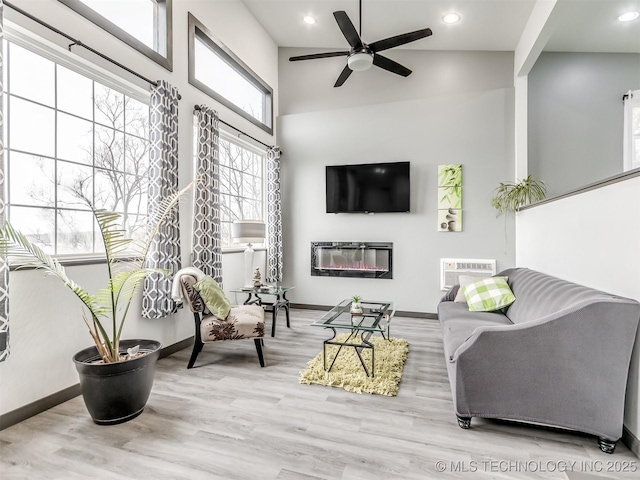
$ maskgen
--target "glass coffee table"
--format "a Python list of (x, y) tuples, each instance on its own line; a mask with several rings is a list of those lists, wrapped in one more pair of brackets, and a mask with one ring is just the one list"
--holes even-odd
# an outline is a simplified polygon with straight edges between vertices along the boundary
[[(272, 313), (272, 329), (271, 336), (275, 337), (277, 315), (280, 308), (284, 308), (286, 316), (286, 326), (290, 329), (290, 303), (285, 294), (295, 287), (277, 286), (265, 286), (263, 287), (246, 288), (234, 289), (230, 292), (246, 294), (247, 298), (244, 302), (245, 305), (250, 304), (255, 304), (263, 307), (267, 313)], [(267, 295), (276, 297), (273, 302), (266, 302), (260, 295)]]
[[(352, 299), (346, 299), (325, 314), (311, 325), (330, 329), (333, 331), (333, 336), (323, 342), (323, 366), (326, 372), (331, 370), (343, 347), (353, 347), (367, 376), (374, 377), (375, 367), (375, 351), (374, 344), (369, 341), (373, 334), (380, 333), (383, 338), (389, 340), (390, 324), (395, 312), (394, 302), (368, 301), (361, 301), (363, 314), (350, 314)], [(326, 345), (338, 345), (339, 347), (327, 370)], [(364, 348), (371, 349), (371, 370), (369, 371), (362, 357), (361, 353)], [(345, 331), (349, 333), (348, 337), (342, 341), (336, 340), (338, 331)]]

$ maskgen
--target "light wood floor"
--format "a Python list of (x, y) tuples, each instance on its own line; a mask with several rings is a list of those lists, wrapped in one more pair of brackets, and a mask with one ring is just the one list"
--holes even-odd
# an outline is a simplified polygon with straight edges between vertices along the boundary
[[(391, 335), (408, 339), (409, 353), (398, 397), (348, 393), (338, 388), (298, 384), (298, 375), (308, 361), (319, 352), (327, 332), (308, 325), (323, 312), (292, 309), (292, 328), (286, 330), (282, 313), (275, 338), (265, 338), (265, 369), (259, 366), (253, 340), (206, 344), (193, 370), (185, 369), (191, 350), (184, 350), (159, 361), (154, 386), (146, 409), (138, 418), (118, 426), (97, 426), (91, 422), (81, 396), (0, 432), (0, 477), (4, 479), (258, 479), (297, 480), (328, 479), (440, 479), (452, 478), (481, 479), (545, 478), (568, 479), (639, 478), (640, 461), (619, 442), (615, 455), (601, 454), (594, 437), (578, 434), (473, 418), (472, 429), (464, 431), (457, 426), (446, 373), (439, 326), (437, 320), (395, 317)], [(615, 473), (618, 469), (635, 468), (636, 473)]]

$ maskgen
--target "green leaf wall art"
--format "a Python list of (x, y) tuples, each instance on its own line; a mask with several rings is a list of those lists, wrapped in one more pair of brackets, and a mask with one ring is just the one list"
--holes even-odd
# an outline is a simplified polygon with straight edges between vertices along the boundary
[(458, 232), (462, 231), (462, 165), (458, 164), (450, 165), (438, 165), (438, 231), (449, 232)]
[(438, 187), (462, 187), (462, 165), (458, 164), (453, 165), (438, 165)]

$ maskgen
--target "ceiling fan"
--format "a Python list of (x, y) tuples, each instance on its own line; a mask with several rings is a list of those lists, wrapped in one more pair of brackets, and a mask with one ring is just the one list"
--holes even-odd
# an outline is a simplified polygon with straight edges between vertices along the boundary
[(350, 50), (330, 52), (290, 57), (289, 61), (297, 61), (342, 56), (347, 56), (347, 64), (339, 76), (334, 87), (341, 87), (353, 71), (364, 71), (374, 65), (396, 74), (406, 77), (411, 74), (411, 70), (396, 62), (379, 54), (378, 52), (418, 40), (432, 35), (432, 30), (428, 28), (387, 38), (370, 44), (364, 43), (361, 38), (362, 24), (362, 0), (359, 0), (359, 34), (345, 11), (337, 11), (333, 13), (339, 27), (350, 46)]

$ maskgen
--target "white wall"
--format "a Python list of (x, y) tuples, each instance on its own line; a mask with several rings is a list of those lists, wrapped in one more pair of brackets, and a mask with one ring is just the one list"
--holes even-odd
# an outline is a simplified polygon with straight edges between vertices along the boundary
[[(513, 266), (514, 256), (512, 225), (508, 224), (509, 237), (505, 240), (505, 225), (490, 205), (492, 192), (499, 182), (512, 178), (514, 148), (513, 91), (513, 55), (508, 53), (430, 52), (404, 51), (394, 52), (394, 58), (413, 69), (414, 73), (406, 79), (375, 69), (353, 74), (342, 88), (332, 88), (340, 67), (318, 61), (288, 63), (287, 58), (300, 50), (280, 49), (281, 115), (279, 121), (279, 142), (282, 147), (282, 186), (285, 268), (284, 283), (296, 286), (289, 296), (294, 303), (332, 305), (354, 294), (363, 295), (365, 299), (395, 300), (397, 310), (433, 313), (443, 293), (439, 288), (439, 258), (445, 257), (498, 259), (498, 269)], [(387, 162), (411, 161), (411, 213), (363, 214), (327, 214), (325, 210), (325, 166), (334, 164)], [(310, 276), (310, 245), (311, 241), (377, 241), (394, 243), (393, 280)], [(437, 165), (452, 163), (463, 164), (463, 233), (437, 232)]]
[[(527, 267), (608, 292), (640, 300), (640, 176), (625, 181), (535, 207), (519, 213), (516, 223), (516, 262), (518, 266)], [(625, 426), (636, 438), (640, 438), (640, 330), (637, 336), (629, 374), (625, 407)]]
[[(274, 89), (274, 117), (277, 113), (278, 71), (277, 47), (239, 0), (177, 0), (173, 2), (174, 62), (173, 73), (166, 70), (55, 0), (13, 0), (14, 4), (150, 79), (166, 79), (178, 89), (182, 97), (179, 107), (179, 139), (180, 185), (186, 185), (193, 177), (193, 146), (192, 113), (194, 104), (206, 104), (218, 110), (221, 118), (268, 144), (275, 144), (274, 138), (227, 109), (193, 87), (187, 82), (187, 12), (191, 12), (246, 64)], [(10, 273), (10, 357), (0, 364), (0, 415), (8, 412), (78, 383), (78, 379), (71, 358), (76, 351), (91, 344), (91, 340), (83, 324), (79, 302), (56, 280), (32, 271)], [(172, 317), (153, 320), (139, 318), (141, 300), (137, 299), (131, 309), (123, 337), (154, 338), (169, 346), (193, 335), (191, 312), (182, 310)], [(104, 285), (104, 264), (69, 268), (70, 276), (91, 292)], [(13, 22), (38, 33), (66, 49), (69, 41), (41, 27), (5, 6), (5, 23)], [(223, 264), (226, 290), (241, 285), (243, 255), (239, 253), (224, 255)], [(191, 238), (191, 204), (188, 200), (181, 207), (181, 229), (183, 265), (189, 265)], [(148, 85), (87, 51), (74, 47), (73, 52), (144, 88)], [(257, 252), (256, 262), (264, 262), (264, 252)]]
[(529, 173), (546, 183), (548, 196), (552, 197), (618, 174), (622, 173), (623, 130), (622, 93), (640, 87), (640, 54), (622, 53), (587, 53), (543, 52), (537, 60), (528, 76), (529, 103), (528, 108), (528, 159)]

